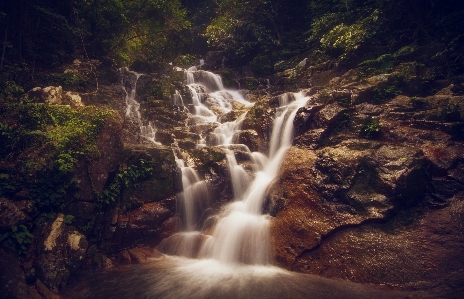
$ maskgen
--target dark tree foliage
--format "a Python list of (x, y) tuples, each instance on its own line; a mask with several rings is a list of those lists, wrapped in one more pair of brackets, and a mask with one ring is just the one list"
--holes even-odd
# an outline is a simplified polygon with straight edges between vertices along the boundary
[(190, 24), (186, 19), (186, 11), (182, 9), (180, 1), (148, 0), (125, 1), (115, 0), (5, 0), (0, 3), (0, 28), (2, 44), (2, 70), (10, 62), (25, 62), (32, 68), (37, 66), (47, 67), (62, 63), (71, 55), (78, 54), (87, 58), (97, 58), (108, 55), (122, 63), (130, 61), (130, 56), (143, 56), (148, 59), (163, 58), (170, 55), (175, 56), (180, 49), (185, 50), (182, 46), (182, 34), (184, 30), (189, 28)]
[(276, 62), (307, 52), (318, 53), (328, 59), (338, 59), (343, 65), (354, 66), (366, 59), (372, 59), (383, 54), (394, 54), (406, 45), (427, 54), (431, 62), (447, 66), (447, 72), (453, 74), (462, 71), (464, 43), (464, 12), (460, 0), (313, 0), (309, 1), (291, 0), (140, 0), (2, 0), (0, 4), (0, 44), (1, 60), (0, 67), (3, 73), (8, 73), (8, 79), (21, 83), (24, 77), (32, 77), (38, 68), (52, 68), (77, 57), (92, 59), (110, 58), (118, 65), (129, 65), (136, 60), (167, 62), (175, 60), (176, 56), (190, 54), (198, 57), (210, 50), (223, 50), (230, 65), (251, 64), (258, 75), (270, 75)]

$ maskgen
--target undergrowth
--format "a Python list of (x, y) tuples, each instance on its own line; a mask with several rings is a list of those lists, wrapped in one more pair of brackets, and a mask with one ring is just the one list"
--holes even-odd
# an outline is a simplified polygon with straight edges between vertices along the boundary
[(62, 208), (65, 204), (65, 196), (79, 187), (77, 181), (72, 172), (77, 162), (86, 159), (91, 160), (99, 156), (95, 142), (95, 138), (113, 111), (100, 109), (93, 106), (88, 106), (80, 110), (73, 110), (66, 106), (58, 106), (34, 103), (20, 104), (16, 102), (8, 102), (0, 106), (0, 143), (4, 146), (0, 147), (0, 161), (5, 167), (0, 168), (0, 196), (10, 197), (20, 190), (27, 189), (30, 197), (36, 204), (40, 212), (47, 212)]

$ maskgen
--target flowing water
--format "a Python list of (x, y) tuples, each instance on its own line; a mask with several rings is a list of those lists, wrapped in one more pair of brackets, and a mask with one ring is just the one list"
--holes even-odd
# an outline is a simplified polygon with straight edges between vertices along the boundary
[[(235, 120), (220, 123), (218, 115), (227, 113), (237, 105), (248, 108), (254, 105), (242, 97), (239, 92), (224, 89), (221, 78), (217, 75), (193, 67), (185, 71), (186, 83), (192, 99), (191, 116), (194, 125), (215, 122), (217, 126), (207, 139), (202, 138), (197, 147), (216, 146), (225, 153), (232, 186), (234, 199), (211, 218), (215, 224), (205, 233), (202, 226), (203, 214), (212, 204), (207, 185), (176, 144), (171, 145), (182, 176), (183, 191), (178, 197), (178, 208), (182, 221), (183, 231), (164, 240), (156, 249), (167, 254), (145, 265), (121, 267), (112, 271), (93, 271), (76, 287), (68, 291), (71, 298), (375, 298), (404, 298), (403, 294), (387, 292), (363, 285), (290, 272), (274, 266), (270, 254), (270, 216), (262, 213), (266, 190), (276, 176), (286, 151), (291, 146), (293, 137), (293, 120), (299, 108), (305, 106), (310, 99), (301, 93), (289, 93), (281, 95), (272, 128), (269, 155), (250, 151), (247, 146), (235, 143), (234, 136), (241, 128), (246, 112)], [(135, 85), (131, 92), (127, 92), (127, 116), (140, 118), (139, 105), (135, 101)], [(244, 169), (235, 159), (235, 151), (245, 152), (251, 157), (253, 174)], [(150, 123), (141, 127), (141, 134), (156, 144), (155, 131)], [(173, 98), (173, 104), (188, 109), (177, 91)], [(100, 276), (100, 280), (91, 279), (96, 275)]]
[(138, 80), (143, 74), (131, 71), (126, 68), (124, 68), (119, 71), (128, 75), (122, 78), (122, 87), (126, 94), (125, 100), (126, 104), (126, 117), (131, 121), (135, 122), (139, 126), (140, 130), (140, 136), (150, 142), (155, 144), (160, 145), (160, 143), (155, 141), (155, 137), (157, 129), (151, 121), (143, 125), (143, 123), (140, 111), (140, 103), (137, 102), (135, 98), (136, 96), (136, 89)]

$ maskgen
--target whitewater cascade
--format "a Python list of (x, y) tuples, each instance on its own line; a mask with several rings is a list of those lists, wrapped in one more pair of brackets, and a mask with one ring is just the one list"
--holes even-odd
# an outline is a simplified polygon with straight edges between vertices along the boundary
[[(207, 141), (203, 138), (196, 147), (209, 146), (216, 146), (222, 149), (225, 154), (233, 191), (234, 200), (223, 208), (219, 215), (214, 216), (216, 223), (211, 234), (205, 235), (201, 230), (200, 221), (202, 214), (211, 205), (206, 182), (202, 181), (193, 167), (186, 166), (179, 149), (174, 147), (178, 165), (182, 173), (183, 192), (178, 198), (184, 231), (164, 240), (158, 247), (162, 252), (189, 257), (198, 257), (202, 259), (213, 259), (221, 263), (232, 264), (271, 265), (270, 250), (269, 216), (261, 213), (266, 190), (277, 174), (282, 159), (293, 138), (293, 120), (299, 108), (305, 105), (309, 98), (300, 93), (280, 95), (280, 104), (272, 127), (271, 148), (268, 157), (258, 152), (251, 152), (245, 144), (237, 144), (234, 139), (246, 116), (246, 111), (234, 121), (221, 122), (217, 114), (225, 114), (231, 111), (235, 106), (250, 107), (254, 104), (246, 100), (238, 91), (225, 89), (219, 75), (192, 67), (185, 71), (185, 82), (191, 96), (193, 106), (190, 110), (194, 124), (211, 123), (218, 124)], [(236, 160), (235, 151), (245, 152), (249, 154), (254, 174), (247, 172)], [(179, 95), (174, 95), (173, 104), (184, 106), (184, 102), (179, 100)]]
[[(136, 96), (136, 91), (137, 83), (139, 79), (143, 74), (128, 70), (127, 68), (121, 68), (119, 72), (129, 74), (127, 77), (123, 76), (121, 82), (122, 88), (126, 94), (125, 100), (126, 104), (126, 117), (138, 124), (140, 131), (140, 136), (145, 139), (154, 144), (160, 145), (160, 143), (156, 141), (155, 136), (157, 130), (154, 124), (151, 121), (144, 125), (142, 121), (140, 110), (140, 104), (135, 100)], [(132, 80), (128, 77), (135, 77), (135, 80)]]

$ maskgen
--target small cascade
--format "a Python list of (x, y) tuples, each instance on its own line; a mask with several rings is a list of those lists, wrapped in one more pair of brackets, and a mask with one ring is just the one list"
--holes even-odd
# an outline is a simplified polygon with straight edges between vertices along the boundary
[(174, 95), (172, 95), (172, 101), (173, 105), (180, 106), (184, 106), (184, 104), (181, 94), (176, 90)]
[(153, 122), (149, 122), (147, 125), (143, 125), (140, 110), (140, 104), (135, 100), (137, 83), (142, 74), (136, 72), (130, 71), (126, 68), (123, 68), (119, 71), (124, 72), (131, 74), (135, 76), (135, 80), (132, 87), (130, 80), (125, 81), (123, 77), (122, 82), (122, 87), (126, 94), (125, 100), (126, 104), (126, 116), (130, 119), (134, 120), (139, 125), (140, 131), (140, 136), (154, 144), (160, 145), (160, 143), (156, 141), (155, 136), (157, 130)]
[(175, 142), (172, 146), (172, 148), (177, 166), (181, 172), (182, 183), (183, 191), (177, 195), (177, 209), (181, 218), (181, 224), (183, 231), (175, 234), (163, 240), (158, 246), (159, 251), (175, 255), (195, 258), (202, 242), (202, 235), (200, 231), (201, 227), (201, 220), (204, 212), (211, 206), (211, 202), (206, 182), (202, 180), (195, 169), (190, 166), (186, 166), (180, 149)]
[(158, 142), (157, 142), (155, 138), (155, 135), (157, 130), (155, 126), (152, 122), (149, 122), (148, 125), (144, 126), (142, 125), (140, 126), (141, 136), (147, 140), (155, 144), (160, 145), (162, 144)]
[[(123, 89), (126, 93), (125, 102), (126, 100), (126, 116), (134, 118), (140, 120), (141, 117), (139, 109), (140, 109), (140, 104), (135, 100), (136, 92), (136, 88), (137, 82), (140, 77), (142, 74), (130, 71), (126, 69), (124, 70), (134, 75), (135, 75), (136, 79), (134, 83), (134, 87), (130, 86), (130, 82), (127, 87), (124, 81), (122, 84)], [(130, 91), (128, 93), (127, 89), (129, 87)]]
[[(299, 94), (294, 94), (295, 101), (289, 103), (283, 101), (284, 105), (278, 108), (272, 131), (271, 144), (274, 144), (274, 149), (270, 151), (269, 160), (261, 153), (252, 153), (252, 158), (256, 172), (254, 181), (249, 185), (249, 179), (237, 169), (234, 161), (229, 161), (229, 169), (234, 187), (235, 202), (227, 206), (212, 235), (203, 246), (201, 253), (203, 257), (211, 257), (225, 263), (241, 263), (259, 265), (266, 265), (272, 263), (268, 252), (270, 244), (269, 216), (261, 214), (266, 190), (277, 174), (279, 167), (287, 149), (291, 144), (293, 136), (293, 120), (299, 108), (305, 105), (309, 98)], [(243, 186), (249, 186), (245, 190)]]

